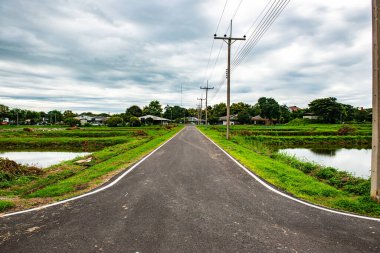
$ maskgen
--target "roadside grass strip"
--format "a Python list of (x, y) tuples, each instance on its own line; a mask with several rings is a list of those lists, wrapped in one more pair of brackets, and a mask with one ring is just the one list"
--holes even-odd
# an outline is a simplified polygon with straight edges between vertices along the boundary
[[(140, 128), (138, 134), (131, 135), (123, 143), (107, 147), (83, 158), (78, 158), (55, 165), (43, 170), (44, 174), (40, 175), (17, 176), (7, 181), (2, 181), (0, 187), (0, 195), (2, 199), (0, 203), (0, 212), (11, 209), (18, 210), (38, 205), (41, 199), (46, 199), (45, 202), (70, 198), (91, 190), (97, 187), (107, 181), (113, 176), (119, 173), (132, 165), (178, 132), (183, 127), (166, 128), (162, 127), (158, 128), (150, 129)], [(89, 158), (88, 162), (80, 163), (76, 161), (81, 160)]]
[[(256, 145), (256, 151), (252, 147), (252, 143), (243, 141), (246, 139), (240, 137), (232, 136), (230, 141), (225, 140), (225, 134), (210, 127), (198, 127), (201, 131), (247, 168), (267, 182), (297, 198), (302, 199), (314, 204), (343, 211), (374, 217), (380, 217), (380, 205), (372, 200), (369, 196), (369, 192), (360, 188), (356, 191), (348, 188), (335, 187), (326, 183), (326, 179), (318, 178), (304, 172), (300, 169), (294, 167), (294, 163), (288, 163), (284, 157), (273, 158), (270, 150), (264, 145)], [(368, 189), (364, 182), (363, 188)]]

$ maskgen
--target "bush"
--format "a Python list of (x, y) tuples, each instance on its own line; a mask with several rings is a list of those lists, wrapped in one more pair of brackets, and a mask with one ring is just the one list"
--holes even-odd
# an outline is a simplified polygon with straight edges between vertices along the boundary
[(73, 117), (69, 117), (71, 118), (66, 118), (64, 121), (64, 123), (72, 127), (75, 126), (80, 125), (80, 120), (77, 119)]
[(33, 129), (31, 128), (23, 128), (23, 131), (29, 132), (33, 132)]
[(133, 135), (136, 136), (147, 136), (148, 135), (145, 131), (141, 130), (136, 130), (138, 131), (135, 131)]
[(349, 126), (342, 126), (338, 131), (338, 135), (350, 135), (355, 133), (357, 129), (353, 127)]
[(44, 171), (43, 170), (33, 166), (28, 166), (19, 164), (14, 161), (10, 160), (6, 158), (0, 158), (0, 182), (9, 181), (14, 179), (20, 176), (33, 175), (40, 175), (44, 173)]
[(107, 123), (107, 126), (112, 127), (114, 127), (121, 126), (124, 122), (122, 118), (118, 116), (112, 116), (112, 117), (108, 119), (106, 123)]
[(316, 171), (316, 177), (322, 179), (330, 179), (334, 177), (337, 172), (337, 169), (330, 167), (323, 167)]
[(5, 211), (5, 210), (10, 208), (12, 207), (16, 205), (12, 202), (8, 201), (0, 200), (0, 212)]
[(137, 127), (141, 126), (141, 122), (139, 118), (137, 117), (131, 117), (129, 120), (129, 125), (133, 127)]

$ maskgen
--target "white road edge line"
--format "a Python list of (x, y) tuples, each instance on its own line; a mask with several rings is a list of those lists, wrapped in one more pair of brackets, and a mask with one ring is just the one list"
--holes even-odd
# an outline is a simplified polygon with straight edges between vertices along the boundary
[(274, 188), (266, 182), (261, 179), (243, 165), (228, 153), (212, 140), (201, 131), (197, 128), (198, 131), (217, 147), (233, 161), (247, 173), (266, 188), (282, 196), (307, 206), (332, 213), (351, 217), (380, 222), (380, 218), (376, 218), (358, 215), (342, 212), (326, 208), (309, 203), (288, 195)]
[(105, 186), (93, 191), (74, 197), (64, 200), (50, 204), (39, 207), (34, 208), (16, 212), (0, 215), (0, 218), (7, 217), (19, 214), (35, 211), (62, 204), (66, 203), (67, 202), (86, 197), (107, 189), (111, 187), (121, 180), (124, 177), (131, 172), (143, 162), (174, 138), (185, 129), (185, 127), (182, 129), (168, 140), (162, 144), (150, 153), (136, 163), (116, 179), (110, 183)]

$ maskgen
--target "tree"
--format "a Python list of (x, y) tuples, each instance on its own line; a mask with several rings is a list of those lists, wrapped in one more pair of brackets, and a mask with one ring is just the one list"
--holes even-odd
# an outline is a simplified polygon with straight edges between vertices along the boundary
[(168, 119), (174, 120), (179, 119), (183, 119), (184, 116), (188, 116), (188, 114), (187, 109), (179, 106), (174, 106), (172, 107), (168, 105), (168, 106), (165, 107), (165, 111), (163, 115), (163, 117), (167, 118)]
[(129, 125), (133, 127), (137, 127), (141, 126), (141, 122), (139, 118), (137, 117), (132, 116), (129, 120)]
[(9, 107), (4, 105), (0, 104), (0, 118), (2, 118), (6, 117), (9, 112)]
[(234, 103), (232, 104), (230, 110), (231, 108), (231, 114), (239, 114), (239, 113), (244, 111), (245, 112), (250, 114), (251, 108), (252, 108), (251, 105), (241, 102), (237, 102), (239, 103)]
[(286, 123), (290, 121), (291, 117), (291, 113), (288, 107), (284, 104), (285, 105), (280, 106), (280, 122), (282, 123)]
[(371, 113), (372, 115), (372, 109), (367, 109), (359, 108), (361, 109), (357, 109), (354, 113), (354, 119), (355, 121), (360, 123), (367, 122), (371, 122), (372, 120)]
[(244, 110), (243, 110), (239, 112), (237, 118), (238, 118), (238, 122), (241, 124), (247, 124), (251, 123), (251, 116), (249, 112), (248, 113), (248, 109)]
[(61, 122), (63, 118), (63, 116), (61, 112), (57, 110), (52, 110), (54, 111), (49, 111), (48, 114), (49, 121), (51, 124), (55, 124)]
[(122, 118), (123, 117), (117, 116), (113, 115), (115, 116), (110, 117), (107, 121), (107, 126), (112, 127), (116, 127), (122, 125), (124, 122)]
[(34, 124), (40, 121), (41, 117), (39, 112), (27, 110), (26, 113), (26, 119), (30, 121), (28, 122), (33, 125)]
[(62, 116), (63, 116), (63, 119), (64, 121), (69, 118), (73, 118), (77, 116), (77, 115), (70, 110), (65, 110)]
[(77, 119), (73, 117), (69, 117), (64, 119), (64, 123), (72, 127), (75, 126), (80, 125), (80, 120)]
[(342, 122), (346, 122), (353, 121), (354, 119), (354, 115), (356, 110), (353, 106), (346, 104), (341, 104), (343, 111), (341, 120)]
[(218, 103), (220, 104), (215, 104), (212, 108), (211, 112), (210, 110), (210, 115), (217, 117), (219, 117), (226, 116), (227, 112), (227, 108), (225, 103)]
[(280, 115), (280, 107), (278, 103), (275, 99), (271, 98), (262, 97), (260, 98), (259, 98), (258, 102), (260, 109), (260, 113), (261, 117), (271, 119), (269, 120), (275, 119), (279, 119)]
[(324, 123), (336, 123), (340, 122), (343, 116), (344, 110), (342, 104), (338, 103), (336, 98), (334, 97), (330, 97), (328, 98), (323, 98), (314, 100), (310, 103), (309, 104), (309, 109), (315, 114), (322, 117)]
[(149, 105), (144, 107), (142, 111), (142, 114), (145, 115), (162, 116), (161, 115), (163, 111), (162, 107), (158, 100), (153, 100), (155, 101), (151, 101)]
[(128, 123), (129, 122), (131, 117), (141, 117), (142, 115), (142, 110), (139, 106), (135, 105), (134, 105), (130, 106), (130, 107), (126, 109), (125, 115), (125, 119)]

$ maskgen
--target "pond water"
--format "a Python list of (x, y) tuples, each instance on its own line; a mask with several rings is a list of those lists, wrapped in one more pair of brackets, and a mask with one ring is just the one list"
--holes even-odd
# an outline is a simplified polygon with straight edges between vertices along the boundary
[(297, 158), (308, 161), (312, 161), (325, 166), (333, 167), (337, 169), (347, 171), (358, 177), (365, 178), (369, 178), (371, 173), (371, 149), (346, 149), (344, 148), (340, 149), (298, 148), (291, 149), (280, 149), (279, 152), (286, 153), (290, 155), (295, 155)]
[(21, 164), (26, 164), (35, 166), (41, 168), (46, 168), (50, 166), (64, 161), (73, 159), (79, 156), (85, 156), (91, 154), (84, 152), (0, 152), (0, 157), (7, 158)]

